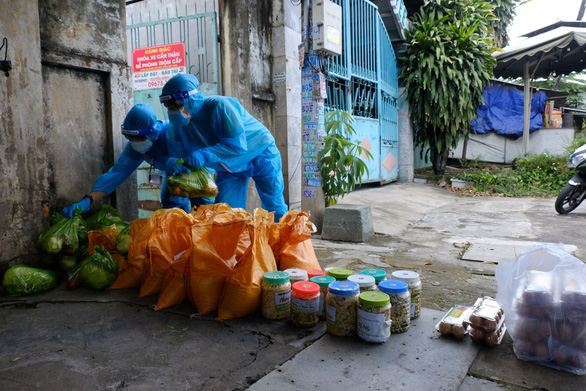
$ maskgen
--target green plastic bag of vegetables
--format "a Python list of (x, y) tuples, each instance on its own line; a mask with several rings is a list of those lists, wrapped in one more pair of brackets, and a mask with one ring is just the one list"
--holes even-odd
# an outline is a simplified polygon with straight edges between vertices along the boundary
[(109, 226), (117, 221), (124, 221), (122, 217), (118, 211), (113, 207), (107, 204), (102, 203), (99, 210), (93, 215), (86, 219), (85, 221), (89, 230), (93, 230), (100, 226), (101, 227)]
[(79, 245), (78, 228), (83, 222), (79, 214), (83, 209), (79, 208), (74, 213), (74, 217), (70, 219), (66, 218), (59, 219), (55, 219), (56, 222), (49, 229), (39, 236), (36, 245), (42, 251), (51, 254), (58, 254), (62, 252), (69, 255), (75, 255)]
[(3, 278), (2, 285), (7, 296), (18, 296), (29, 295), (52, 289), (57, 287), (56, 273), (52, 271), (43, 269), (35, 268), (23, 265), (10, 265)]
[[(190, 168), (191, 172), (186, 174), (169, 176), (167, 179), (167, 185), (171, 194), (174, 196), (178, 196), (191, 198), (200, 197), (215, 198), (218, 193), (218, 189), (210, 172), (204, 167), (195, 170)], [(177, 161), (180, 162), (182, 158)]]
[(94, 247), (94, 253), (80, 262), (70, 274), (68, 279), (67, 286), (70, 289), (74, 289), (81, 285), (88, 286), (94, 289), (100, 290), (108, 288), (116, 280), (118, 273), (118, 265), (109, 252), (101, 244)]

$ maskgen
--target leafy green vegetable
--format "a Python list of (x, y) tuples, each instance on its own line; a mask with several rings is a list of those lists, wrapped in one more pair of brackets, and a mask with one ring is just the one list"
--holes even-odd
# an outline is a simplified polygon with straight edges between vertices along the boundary
[(63, 218), (58, 221), (46, 231), (40, 235), (37, 244), (38, 248), (42, 251), (51, 254), (57, 254), (63, 251), (64, 252), (70, 255), (75, 254), (79, 245), (77, 227), (81, 218), (77, 216), (71, 219)]
[(60, 258), (59, 263), (60, 266), (63, 270), (68, 271), (72, 270), (76, 265), (77, 263), (77, 255), (65, 255)]
[[(124, 221), (122, 217), (118, 211), (113, 207), (109, 205), (102, 203), (100, 206), (100, 210), (90, 217), (85, 220), (86, 223), (89, 230), (96, 229), (97, 226), (102, 226), (102, 227), (111, 225), (111, 222), (120, 221)], [(105, 223), (110, 222), (110, 224)]]
[(172, 195), (191, 198), (200, 197), (215, 198), (218, 192), (218, 189), (210, 172), (203, 167), (196, 170), (194, 168), (191, 172), (186, 174), (169, 176), (167, 180), (167, 185)]
[(119, 252), (123, 254), (127, 254), (129, 249), (130, 235), (130, 226), (129, 226), (124, 229), (118, 233), (116, 248)]
[(88, 257), (81, 262), (77, 266), (69, 276), (68, 287), (72, 288), (76, 287), (79, 283), (99, 290), (108, 288), (117, 278), (118, 271), (118, 267), (116, 262), (105, 248), (101, 245), (97, 245), (93, 254)]
[(53, 271), (30, 267), (23, 265), (10, 265), (4, 276), (2, 283), (5, 293), (9, 296), (17, 296), (28, 295), (37, 293), (55, 288), (57, 286), (56, 275)]

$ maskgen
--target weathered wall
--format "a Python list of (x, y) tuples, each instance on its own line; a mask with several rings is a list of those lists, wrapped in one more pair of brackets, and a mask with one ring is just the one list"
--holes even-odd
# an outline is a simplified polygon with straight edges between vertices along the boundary
[[(131, 104), (125, 38), (125, 4), (123, 0), (78, 1), (46, 0), (32, 1), (0, 0), (0, 38), (7, 37), (9, 41), (8, 58), (14, 64), (10, 77), (0, 77), (0, 90), (5, 91), (5, 99), (0, 102), (0, 113), (4, 120), (0, 122), (0, 182), (0, 210), (10, 212), (0, 214), (0, 246), (3, 250), (0, 256), (0, 269), (10, 263), (42, 264), (41, 257), (34, 248), (35, 239), (47, 224), (47, 219), (41, 215), (42, 201), (48, 202), (51, 213), (58, 212), (66, 205), (77, 201), (90, 190), (94, 179), (109, 168), (124, 147), (124, 141), (119, 131), (123, 119)], [(109, 199), (129, 220), (136, 214), (136, 184), (126, 183)]]

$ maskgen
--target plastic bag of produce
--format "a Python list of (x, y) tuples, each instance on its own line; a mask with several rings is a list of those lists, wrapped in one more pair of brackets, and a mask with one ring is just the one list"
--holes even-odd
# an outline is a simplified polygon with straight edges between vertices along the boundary
[(89, 245), (89, 251), (90, 255), (93, 254), (95, 246), (101, 245), (109, 252), (116, 262), (119, 270), (127, 266), (127, 261), (124, 255), (119, 253), (117, 249), (118, 230), (117, 225), (114, 224), (99, 231), (95, 230), (90, 231), (88, 235)]
[(237, 264), (243, 253), (242, 248), (251, 242), (247, 227), (248, 223), (252, 222), (252, 216), (243, 209), (226, 209), (222, 207), (217, 212), (210, 215), (207, 220), (196, 223), (192, 228), (193, 251), (185, 269), (186, 292), (190, 301), (200, 314), (206, 314), (216, 310), (224, 285), (225, 280), (232, 272), (233, 267)]
[(117, 222), (124, 221), (122, 217), (118, 211), (113, 207), (107, 204), (102, 203), (99, 210), (94, 214), (85, 220), (86, 223), (89, 230), (93, 230), (99, 227), (105, 227)]
[(519, 359), (536, 362), (542, 365), (571, 372), (579, 375), (586, 374), (586, 264), (564, 251), (563, 244), (557, 245), (542, 245), (536, 246), (513, 259), (500, 261), (496, 271), (498, 291), (496, 299), (504, 311), (506, 326), (513, 340), (514, 352)]
[(87, 286), (99, 290), (106, 289), (117, 279), (118, 267), (116, 262), (104, 247), (100, 245), (94, 247), (93, 253), (88, 257), (78, 264), (74, 270), (70, 274), (67, 285), (68, 289), (74, 289), (81, 285)]
[(77, 228), (79, 226), (81, 217), (77, 216), (70, 219), (65, 218), (56, 220), (56, 223), (43, 233), (39, 237), (36, 244), (41, 251), (51, 254), (58, 254), (62, 252), (69, 255), (73, 255), (76, 253), (79, 243)]
[(252, 242), (240, 261), (226, 281), (218, 307), (218, 319), (223, 320), (245, 316), (259, 310), (261, 301), (261, 284), (264, 273), (277, 270), (273, 254), (268, 242), (270, 226), (274, 220), (274, 214), (259, 208), (254, 212), (254, 223), (248, 226)]
[(7, 296), (18, 296), (29, 295), (52, 289), (57, 286), (56, 275), (53, 271), (30, 267), (23, 265), (9, 265), (9, 268), (4, 275), (2, 283), (5, 292)]
[(185, 258), (189, 258), (192, 249), (191, 228), (195, 221), (191, 216), (181, 209), (176, 208), (166, 210), (159, 216), (156, 226), (149, 238), (148, 243), (148, 249), (149, 257), (146, 263), (141, 282), (140, 297), (143, 297), (159, 293), (162, 284), (168, 269), (175, 263), (180, 261)]
[(149, 258), (148, 247), (148, 241), (158, 222), (158, 216), (164, 214), (166, 210), (161, 209), (156, 211), (148, 218), (139, 219), (135, 220), (130, 223), (130, 237), (129, 248), (127, 258), (127, 265), (119, 269), (118, 278), (109, 289), (123, 289), (132, 288), (140, 286), (145, 266)]
[(188, 258), (182, 258), (180, 261), (176, 262), (168, 269), (159, 292), (159, 297), (154, 310), (159, 310), (171, 307), (174, 307), (184, 302), (187, 298), (184, 279), (185, 275), (185, 268)]
[(269, 244), (272, 249), (279, 270), (284, 270), (292, 268), (298, 268), (306, 270), (321, 270), (311, 240), (311, 234), (316, 231), (314, 224), (309, 221), (308, 213), (291, 210), (281, 218), (279, 222), (272, 225), (270, 230), (269, 239)]
[(200, 197), (215, 198), (218, 193), (218, 189), (210, 172), (205, 167), (201, 167), (186, 174), (169, 176), (167, 179), (167, 185), (171, 194), (174, 196), (178, 196), (191, 198)]
[(127, 254), (129, 249), (130, 241), (130, 225), (128, 225), (128, 226), (118, 233), (118, 237), (116, 243), (116, 248), (119, 253), (123, 254)]

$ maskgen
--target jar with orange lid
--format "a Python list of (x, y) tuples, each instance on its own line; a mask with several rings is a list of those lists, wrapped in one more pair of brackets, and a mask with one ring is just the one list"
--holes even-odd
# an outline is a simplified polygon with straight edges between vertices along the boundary
[(292, 296), (290, 313), (289, 318), (290, 322), (296, 326), (301, 327), (312, 327), (317, 325), (319, 321), (319, 309), (320, 287), (318, 284), (308, 281), (300, 281), (293, 283), (291, 296)]

